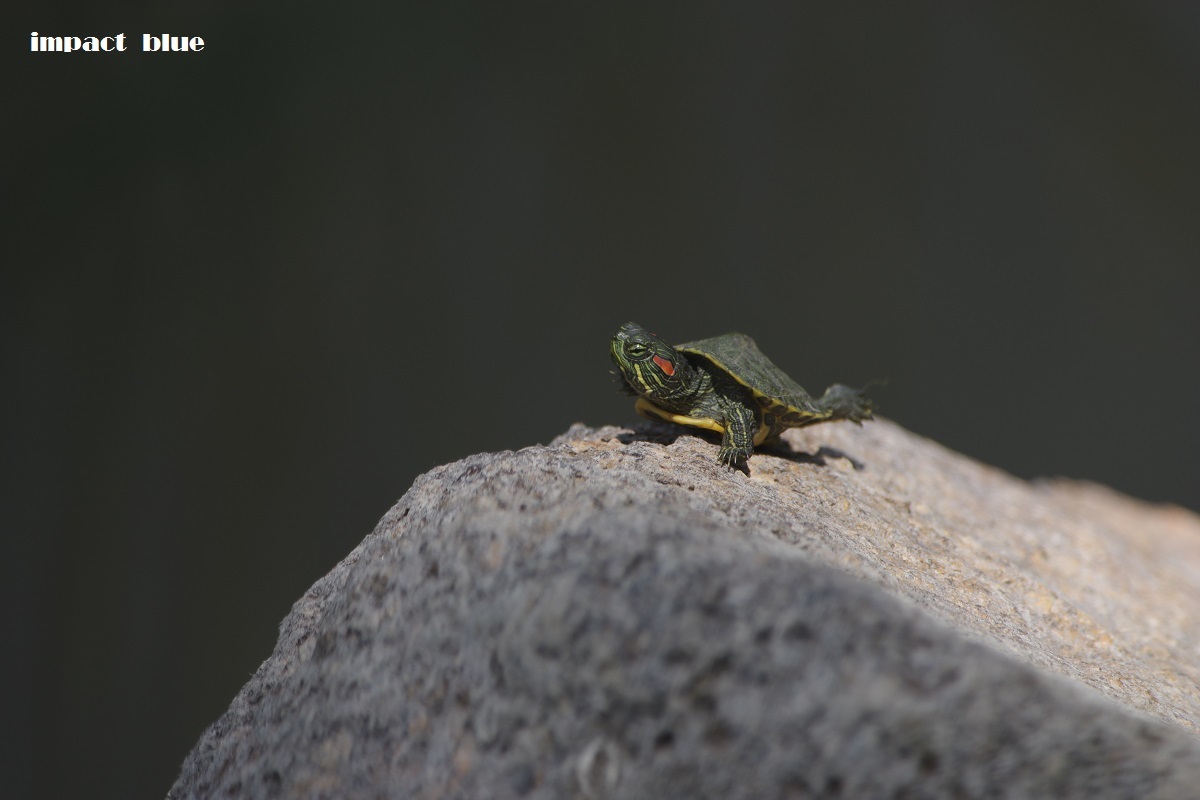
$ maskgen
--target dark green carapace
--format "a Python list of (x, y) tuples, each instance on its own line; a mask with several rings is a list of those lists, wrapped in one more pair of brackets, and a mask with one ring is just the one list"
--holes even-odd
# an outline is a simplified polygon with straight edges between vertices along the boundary
[(821, 398), (813, 398), (763, 354), (748, 335), (732, 333), (672, 347), (637, 324), (626, 323), (611, 340), (611, 358), (638, 399), (634, 408), (647, 418), (710, 430), (722, 434), (722, 443), (717, 460), (732, 467), (746, 462), (756, 445), (775, 440), (785, 429), (844, 419), (858, 423), (872, 418), (873, 404), (860, 391), (838, 384), (829, 387)]

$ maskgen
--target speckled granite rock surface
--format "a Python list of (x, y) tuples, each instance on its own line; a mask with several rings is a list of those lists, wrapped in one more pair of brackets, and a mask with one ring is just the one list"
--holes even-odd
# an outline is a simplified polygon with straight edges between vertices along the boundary
[(548, 446), (472, 457), (424, 474), (359, 547), (295, 604), (273, 653), (191, 752), (169, 797), (609, 798), (932, 797), (1184, 798), (1200, 796), (1200, 520), (1185, 510), (1141, 504), (1099, 487), (1067, 482), (1026, 484), (881, 420), (864, 426), (825, 425), (788, 433), (789, 452), (755, 455), (747, 475), (718, 467), (713, 443), (663, 427), (574, 429)]

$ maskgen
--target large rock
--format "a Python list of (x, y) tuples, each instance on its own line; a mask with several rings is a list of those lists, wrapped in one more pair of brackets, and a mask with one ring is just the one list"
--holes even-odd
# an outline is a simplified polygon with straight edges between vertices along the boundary
[(792, 452), (754, 455), (748, 475), (718, 467), (713, 443), (661, 427), (574, 429), (548, 446), (472, 457), (423, 475), (360, 546), (303, 597), (283, 623), (277, 648), (190, 754), (169, 797), (619, 798), (934, 797), (1180, 798), (1200, 796), (1200, 520), (1185, 510), (1147, 506), (1096, 486), (1065, 482), (1031, 485), (943, 449), (884, 420), (862, 426), (824, 425), (788, 434)]

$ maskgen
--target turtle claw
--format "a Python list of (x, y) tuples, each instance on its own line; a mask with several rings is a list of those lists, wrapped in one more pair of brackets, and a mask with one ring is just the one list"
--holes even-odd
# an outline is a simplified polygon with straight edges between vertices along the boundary
[(720, 449), (718, 456), (718, 461), (723, 465), (733, 468), (745, 463), (752, 453), (752, 448), (725, 446)]

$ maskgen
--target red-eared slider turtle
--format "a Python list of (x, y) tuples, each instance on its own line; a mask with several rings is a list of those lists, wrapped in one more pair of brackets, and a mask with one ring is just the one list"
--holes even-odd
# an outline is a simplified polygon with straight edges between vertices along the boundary
[(633, 322), (621, 326), (611, 343), (611, 358), (638, 399), (634, 409), (647, 418), (715, 431), (723, 435), (718, 461), (731, 466), (741, 464), (752, 454), (754, 446), (776, 439), (783, 430), (827, 421), (848, 420), (858, 423), (872, 418), (873, 405), (860, 391), (838, 384), (829, 387), (821, 398), (813, 398), (763, 354), (750, 337), (739, 332), (672, 346)]

